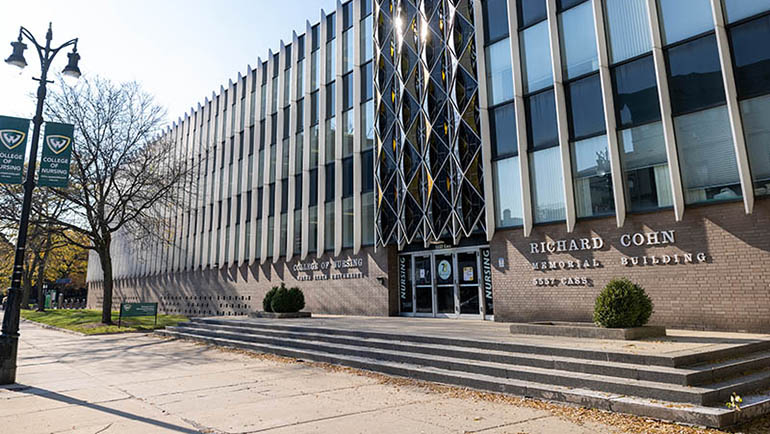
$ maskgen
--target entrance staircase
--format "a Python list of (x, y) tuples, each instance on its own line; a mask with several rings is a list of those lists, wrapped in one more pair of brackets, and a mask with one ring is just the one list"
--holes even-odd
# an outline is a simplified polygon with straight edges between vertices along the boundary
[[(571, 404), (683, 423), (720, 428), (733, 425), (770, 411), (770, 341), (759, 340), (720, 349), (677, 355), (656, 355), (516, 342), (510, 339), (506, 342), (388, 331), (361, 330), (306, 324), (292, 324), (291, 320), (273, 321), (215, 318), (196, 318), (188, 322), (156, 332), (164, 336), (202, 341), (211, 344), (353, 367), (391, 375)], [(741, 411), (729, 409), (725, 404), (734, 392), (744, 398)]]

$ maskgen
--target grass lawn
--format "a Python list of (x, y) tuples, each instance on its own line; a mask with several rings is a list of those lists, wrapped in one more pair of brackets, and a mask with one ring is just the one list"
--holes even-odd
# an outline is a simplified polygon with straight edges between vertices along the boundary
[(105, 325), (101, 323), (101, 310), (48, 310), (41, 312), (22, 309), (21, 314), (22, 318), (44, 324), (88, 334), (119, 333), (137, 331), (147, 331), (168, 326), (173, 326), (181, 322), (187, 321), (187, 317), (179, 315), (172, 315), (158, 314), (157, 325), (154, 325), (154, 317), (133, 317), (122, 320), (122, 326), (118, 328), (118, 311), (113, 311), (111, 316), (116, 325)]

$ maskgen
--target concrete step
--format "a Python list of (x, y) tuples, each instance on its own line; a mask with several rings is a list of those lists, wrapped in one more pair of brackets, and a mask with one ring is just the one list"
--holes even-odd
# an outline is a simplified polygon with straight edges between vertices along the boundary
[(770, 400), (765, 396), (744, 396), (744, 404), (740, 412), (728, 409), (723, 406), (712, 407), (688, 404), (679, 404), (653, 399), (630, 397), (622, 395), (511, 378), (507, 378), (411, 363), (402, 363), (354, 355), (329, 352), (318, 350), (289, 347), (282, 344), (276, 345), (210, 336), (166, 329), (156, 333), (166, 336), (200, 341), (212, 344), (295, 358), (336, 364), (420, 380), (444, 383), (477, 389), (560, 402), (677, 422), (721, 428), (770, 412)]
[(763, 351), (770, 351), (770, 341), (757, 341), (722, 349), (700, 352), (696, 354), (667, 355), (638, 354), (627, 352), (607, 351), (509, 342), (456, 338), (449, 338), (442, 336), (420, 335), (401, 333), (388, 333), (363, 330), (347, 330), (347, 329), (270, 323), (262, 321), (244, 320), (232, 320), (216, 318), (192, 318), (191, 322), (202, 324), (221, 325), (231, 325), (266, 330), (278, 330), (339, 336), (346, 336), (426, 344), (447, 345), (475, 349), (565, 357), (577, 359), (672, 367), (684, 367), (742, 357), (748, 354)]
[(222, 327), (182, 327), (170, 328), (170, 331), (192, 334), (213, 338), (217, 338), (331, 353), (357, 356), (367, 358), (485, 375), (495, 377), (546, 383), (568, 387), (581, 387), (599, 391), (683, 403), (703, 405), (727, 400), (732, 392), (741, 394), (770, 385), (770, 370), (758, 373), (751, 377), (741, 377), (721, 383), (719, 387), (691, 387), (661, 382), (640, 380), (551, 368), (544, 368), (514, 364), (468, 359), (448, 351), (446, 355), (424, 354), (401, 350), (375, 348), (356, 342), (345, 344), (319, 341), (309, 334), (291, 337), (223, 330)]

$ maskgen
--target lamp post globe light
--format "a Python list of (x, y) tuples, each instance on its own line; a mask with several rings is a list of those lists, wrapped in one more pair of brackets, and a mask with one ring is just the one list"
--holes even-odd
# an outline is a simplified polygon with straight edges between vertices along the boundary
[(5, 60), (8, 64), (21, 68), (28, 66), (23, 51), (28, 47), (23, 41), (24, 37), (35, 47), (41, 63), (41, 76), (33, 79), (39, 81), (37, 92), (37, 107), (33, 122), (33, 133), (30, 150), (30, 155), (24, 185), (24, 192), (11, 284), (8, 293), (7, 305), (3, 320), (0, 338), (0, 384), (10, 384), (15, 382), (17, 350), (18, 346), (21, 291), (21, 282), (27, 233), (35, 175), (37, 150), (43, 118), (42, 116), (45, 98), (48, 72), (54, 58), (65, 47), (72, 46), (72, 52), (68, 54), (68, 64), (61, 73), (77, 79), (81, 75), (78, 65), (80, 56), (77, 52), (77, 38), (68, 41), (56, 48), (51, 48), (52, 30), (50, 22), (44, 45), (40, 45), (31, 33), (26, 28), (21, 27), (17, 41), (11, 42), (12, 54)]

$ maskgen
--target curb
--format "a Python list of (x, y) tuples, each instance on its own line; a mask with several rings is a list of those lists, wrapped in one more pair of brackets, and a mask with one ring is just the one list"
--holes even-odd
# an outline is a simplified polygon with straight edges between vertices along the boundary
[(23, 318), (20, 318), (20, 321), (29, 324), (33, 324), (42, 328), (53, 330), (74, 335), (83, 337), (88, 336), (93, 336), (89, 335), (83, 333), (50, 325)]

